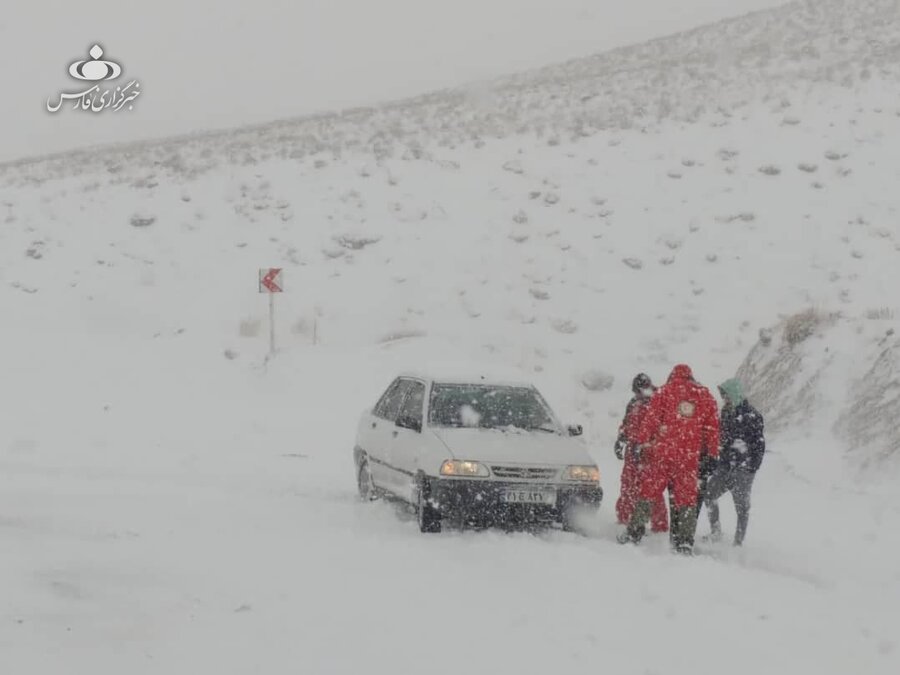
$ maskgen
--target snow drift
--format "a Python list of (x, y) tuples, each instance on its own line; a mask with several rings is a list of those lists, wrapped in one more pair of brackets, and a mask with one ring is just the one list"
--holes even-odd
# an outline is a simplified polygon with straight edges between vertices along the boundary
[(900, 321), (895, 310), (882, 308), (856, 315), (812, 309), (784, 318), (775, 326), (760, 331), (760, 338), (738, 370), (737, 375), (747, 386), (748, 396), (766, 417), (770, 431), (796, 431), (808, 433), (815, 430), (831, 429), (851, 453), (856, 467), (883, 469), (888, 459), (895, 465), (900, 459), (900, 360)]

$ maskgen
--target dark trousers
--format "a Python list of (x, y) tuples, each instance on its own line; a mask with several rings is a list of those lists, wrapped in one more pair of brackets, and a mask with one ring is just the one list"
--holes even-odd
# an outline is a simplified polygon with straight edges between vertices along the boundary
[(710, 477), (708, 482), (704, 501), (708, 511), (711, 528), (714, 535), (721, 533), (717, 500), (727, 492), (731, 492), (737, 515), (737, 525), (734, 540), (735, 545), (742, 545), (748, 525), (751, 500), (751, 492), (755, 474), (754, 472), (722, 465)]
[[(708, 461), (701, 459), (698, 477), (698, 491), (696, 507), (696, 514), (698, 518), (704, 504), (708, 488), (708, 482), (713, 472)], [(671, 483), (668, 487), (669, 492), (670, 514), (670, 521), (674, 523), (679, 518), (673, 504), (673, 486)], [(674, 547), (675, 543), (673, 537), (677, 527), (670, 530), (670, 538)], [(694, 533), (690, 532), (690, 543), (693, 544)]]

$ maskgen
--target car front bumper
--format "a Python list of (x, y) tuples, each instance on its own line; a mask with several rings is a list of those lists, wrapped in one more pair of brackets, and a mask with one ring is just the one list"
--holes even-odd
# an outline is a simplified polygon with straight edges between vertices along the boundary
[[(548, 484), (455, 479), (431, 479), (429, 488), (431, 503), (445, 517), (458, 517), (470, 521), (488, 521), (492, 522), (515, 520), (546, 521), (560, 521), (571, 507), (599, 508), (604, 492), (598, 484)], [(556, 504), (508, 503), (501, 501), (501, 495), (510, 490), (533, 490), (538, 491), (551, 489), (556, 492)]]

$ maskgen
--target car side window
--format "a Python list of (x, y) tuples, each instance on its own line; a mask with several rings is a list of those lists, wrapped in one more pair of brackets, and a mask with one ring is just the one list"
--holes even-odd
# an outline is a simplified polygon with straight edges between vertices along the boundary
[(423, 409), (425, 393), (425, 386), (422, 382), (411, 381), (408, 393), (399, 412), (398, 418), (403, 417), (411, 418), (416, 421), (421, 425), (423, 420)]
[(409, 389), (410, 383), (408, 380), (397, 379), (391, 386), (379, 402), (374, 411), (375, 415), (383, 419), (393, 422), (397, 419), (404, 397)]
[(388, 400), (390, 399), (397, 390), (400, 384), (399, 378), (393, 381), (388, 387), (379, 399), (373, 409), (373, 415), (380, 417), (384, 417), (384, 409)]

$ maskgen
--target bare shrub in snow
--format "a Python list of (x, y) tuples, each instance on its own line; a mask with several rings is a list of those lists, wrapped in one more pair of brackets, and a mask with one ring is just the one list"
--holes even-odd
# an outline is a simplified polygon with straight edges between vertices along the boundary
[(520, 225), (527, 224), (529, 220), (527, 214), (523, 210), (519, 210), (513, 215), (512, 219), (515, 223)]
[(675, 171), (669, 171), (667, 174), (668, 177), (675, 180), (680, 180), (683, 176), (681, 172)]
[(584, 373), (580, 379), (582, 386), (589, 391), (606, 391), (611, 389), (615, 382), (615, 378), (610, 374), (604, 371), (597, 369), (591, 369)]
[(529, 192), (529, 199), (533, 200), (537, 199), (541, 196), (542, 192), (540, 191), (533, 191)]
[(813, 173), (817, 171), (819, 167), (815, 164), (809, 163), (800, 163), (797, 168), (801, 171), (808, 173)]
[(382, 237), (375, 235), (368, 235), (345, 233), (334, 237), (334, 241), (340, 246), (346, 249), (353, 250), (361, 250), (368, 246), (379, 242)]
[(541, 289), (535, 288), (530, 288), (529, 291), (530, 295), (536, 299), (541, 300), (550, 300), (550, 294), (546, 291)]
[(781, 173), (781, 169), (774, 165), (763, 165), (758, 170), (759, 172), (769, 176), (776, 176)]
[(158, 186), (158, 182), (154, 173), (147, 176), (136, 179), (132, 184), (132, 187), (143, 189), (151, 189)]
[(825, 152), (825, 156), (827, 160), (834, 161), (838, 161), (843, 159), (849, 156), (845, 153), (840, 153), (836, 151), (830, 150)]
[(34, 241), (30, 246), (25, 253), (26, 256), (33, 259), (38, 260), (42, 259), (44, 254), (45, 244), (43, 241)]
[(682, 159), (681, 163), (684, 167), (691, 168), (695, 166), (696, 165), (696, 161), (692, 159), (687, 158), (683, 159)]
[(784, 324), (784, 340), (791, 346), (796, 345), (804, 341), (813, 335), (819, 326), (823, 324), (827, 319), (826, 315), (814, 308), (810, 308), (788, 318)]
[(529, 239), (530, 233), (524, 226), (514, 227), (508, 236), (513, 241), (516, 243), (523, 243)]
[(139, 228), (149, 227), (156, 222), (156, 217), (148, 214), (138, 213), (131, 216), (130, 221), (131, 226)]
[(524, 174), (524, 169), (522, 163), (518, 160), (510, 160), (502, 165), (503, 170), (516, 174), (520, 175)]
[(642, 261), (636, 258), (626, 258), (621, 261), (626, 265), (632, 269), (637, 270), (642, 269), (644, 265)]
[(659, 260), (659, 263), (664, 266), (669, 266), (675, 263), (675, 258), (671, 256), (667, 256), (669, 257), (664, 257)]
[(574, 322), (568, 319), (557, 319), (552, 321), (551, 326), (552, 324), (553, 329), (562, 334), (573, 334), (577, 332), (578, 328)]
[(736, 150), (724, 148), (719, 150), (717, 154), (718, 158), (724, 161), (729, 161), (733, 159), (739, 155), (739, 152)]
[(782, 121), (782, 126), (795, 126), (800, 124), (801, 120), (795, 117), (785, 117)]
[(679, 238), (673, 237), (666, 237), (663, 242), (666, 247), (672, 250), (677, 250), (681, 248), (683, 244), (683, 240)]
[(893, 320), (895, 317), (895, 313), (893, 309), (886, 307), (880, 307), (882, 308), (871, 309), (867, 310), (865, 315), (868, 320)]
[(730, 223), (738, 220), (749, 223), (754, 221), (757, 218), (753, 212), (744, 212), (725, 216), (716, 216), (715, 221), (722, 223)]
[(400, 340), (425, 337), (427, 335), (426, 331), (420, 329), (403, 327), (393, 330), (379, 338), (378, 342), (383, 344), (393, 342)]
[(718, 255), (713, 253), (712, 253), (705, 255), (706, 260), (711, 263), (714, 263), (718, 261)]
[(560, 200), (559, 195), (553, 192), (549, 192), (545, 194), (544, 199), (545, 204), (549, 205), (553, 205), (557, 204)]
[(825, 187), (823, 183), (816, 181), (810, 184), (815, 189), (820, 190), (824, 188)]

